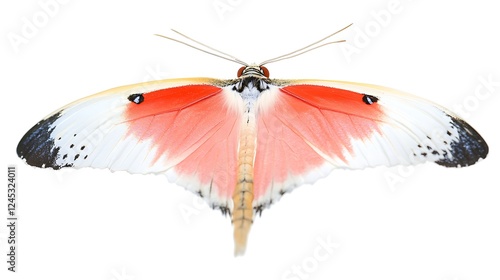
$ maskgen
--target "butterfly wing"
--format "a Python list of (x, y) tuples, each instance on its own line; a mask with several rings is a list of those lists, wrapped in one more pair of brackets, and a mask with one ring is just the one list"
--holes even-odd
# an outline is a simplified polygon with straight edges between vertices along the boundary
[(366, 84), (334, 81), (300, 80), (298, 81), (278, 81), (261, 97), (258, 109), (258, 141), (255, 162), (254, 208), (261, 210), (277, 200), (284, 193), (304, 183), (311, 183), (326, 175), (334, 168), (358, 169), (383, 165), (387, 166), (416, 164), (431, 161), (447, 167), (457, 167), (470, 165), (487, 156), (488, 146), (478, 133), (467, 123), (443, 108), (428, 101), (387, 88)]
[(229, 210), (236, 172), (238, 130), (241, 122), (241, 100), (224, 87), (220, 85), (221, 81), (201, 78), (156, 81), (112, 89), (78, 101), (62, 108), (38, 123), (23, 137), (17, 148), (17, 154), (30, 165), (57, 169), (65, 167), (92, 167), (127, 171), (131, 173), (165, 173), (171, 180), (202, 196), (215, 208), (220, 208), (224, 213)]

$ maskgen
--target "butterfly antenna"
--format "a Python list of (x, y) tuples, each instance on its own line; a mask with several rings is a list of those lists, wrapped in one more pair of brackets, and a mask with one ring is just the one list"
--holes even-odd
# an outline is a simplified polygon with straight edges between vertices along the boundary
[[(154, 34), (154, 35), (180, 43), (195, 49), (209, 54), (217, 57), (221, 58), (244, 65), (244, 66), (248, 66), (250, 65), (241, 60), (233, 56), (221, 51), (209, 46), (189, 37), (186, 35), (180, 32), (173, 29), (172, 30), (172, 31), (189, 40), (204, 47), (205, 49), (202, 48), (174, 38), (159, 34)], [(208, 49), (210, 50), (205, 50)]]
[(345, 42), (345, 40), (341, 40), (329, 42), (321, 44), (319, 43), (321, 43), (333, 36), (348, 28), (353, 24), (351, 23), (343, 28), (317, 41), (313, 43), (301, 48), (289, 53), (273, 58), (266, 60), (259, 64), (261, 66), (270, 63), (282, 60), (291, 58), (308, 52), (321, 47), (332, 44), (337, 43)]

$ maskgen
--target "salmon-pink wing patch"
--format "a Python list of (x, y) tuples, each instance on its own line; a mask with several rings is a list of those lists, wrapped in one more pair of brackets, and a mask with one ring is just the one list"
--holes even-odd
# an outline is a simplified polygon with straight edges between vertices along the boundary
[(149, 164), (154, 165), (162, 165), (169, 169), (169, 174), (175, 177), (175, 181), (197, 192), (203, 196), (230, 197), (235, 183), (239, 121), (241, 113), (227, 106), (226, 97), (222, 89), (218, 87), (209, 85), (189, 85), (179, 87), (164, 89), (144, 94), (140, 103), (130, 102), (125, 113), (128, 124), (128, 133), (141, 141), (151, 143), (151, 149), (149, 153), (154, 153)]
[(293, 85), (274, 89), (266, 94), (275, 95), (271, 98), (264, 98), (274, 103), (261, 106), (262, 110), (258, 111), (258, 140), (255, 164), (255, 195), (257, 199), (256, 205), (269, 203), (285, 192), (300, 184), (313, 182), (317, 179), (326, 175), (332, 168), (332, 164), (341, 165), (349, 165), (347, 155), (352, 150), (352, 140), (357, 139), (362, 141), (369, 138), (373, 133), (378, 131), (378, 121), (383, 117), (383, 113), (376, 102), (370, 105), (366, 104), (363, 99), (371, 98), (374, 102), (376, 97), (361, 94), (345, 90), (313, 85)]

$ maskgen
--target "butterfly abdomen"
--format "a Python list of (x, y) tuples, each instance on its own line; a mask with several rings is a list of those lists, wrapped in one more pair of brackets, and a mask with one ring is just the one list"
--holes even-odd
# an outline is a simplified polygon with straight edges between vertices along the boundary
[(237, 175), (236, 185), (233, 194), (233, 206), (232, 221), (234, 229), (235, 251), (235, 255), (240, 255), (244, 254), (246, 246), (248, 234), (253, 221), (254, 182), (254, 162), (256, 147), (256, 123), (253, 102), (247, 103), (247, 109), (242, 120), (238, 152)]

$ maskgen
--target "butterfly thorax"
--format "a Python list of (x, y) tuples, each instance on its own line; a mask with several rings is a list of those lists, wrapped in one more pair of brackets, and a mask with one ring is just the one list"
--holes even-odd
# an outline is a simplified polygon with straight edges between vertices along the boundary
[(238, 77), (237, 82), (232, 89), (241, 93), (247, 88), (254, 88), (261, 92), (269, 88), (268, 83), (270, 82), (269, 77), (269, 71), (265, 67), (256, 65), (247, 66), (241, 67), (238, 71), (237, 75)]
[[(238, 81), (233, 87), (233, 90), (238, 91), (236, 92), (242, 93), (246, 90), (249, 91), (256, 90), (259, 92), (261, 92), (269, 88), (268, 83), (269, 85), (269, 79), (264, 77), (247, 76), (245, 77), (241, 77)], [(243, 94), (242, 97), (244, 97)]]

